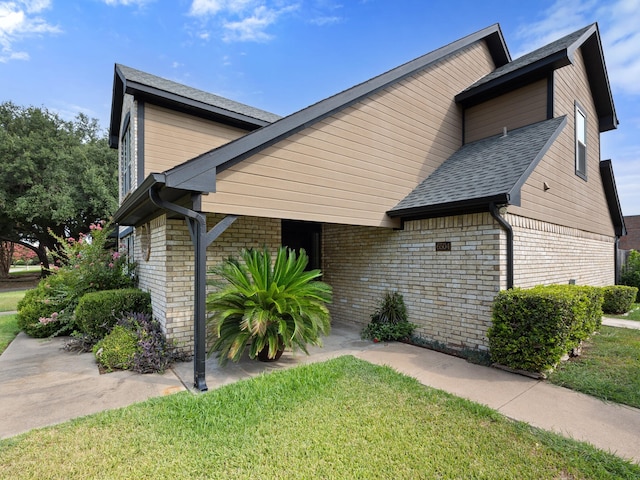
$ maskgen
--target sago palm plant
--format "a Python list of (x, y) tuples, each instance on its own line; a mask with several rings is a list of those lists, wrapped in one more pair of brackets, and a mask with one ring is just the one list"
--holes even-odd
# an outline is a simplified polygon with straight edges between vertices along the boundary
[(269, 359), (274, 359), (282, 350), (299, 348), (308, 354), (306, 344), (322, 345), (320, 334), (328, 334), (330, 330), (330, 315), (326, 305), (331, 302), (332, 292), (330, 285), (317, 280), (321, 275), (320, 270), (304, 271), (309, 259), (303, 249), (297, 256), (295, 251), (281, 247), (273, 263), (267, 249), (259, 250), (250, 249), (242, 251), (241, 260), (231, 257), (222, 263), (214, 272), (225, 280), (226, 285), (207, 297), (209, 348), (209, 355), (218, 352), (219, 363), (223, 365), (230, 359), (238, 362), (250, 341), (249, 356), (254, 359), (264, 348)]

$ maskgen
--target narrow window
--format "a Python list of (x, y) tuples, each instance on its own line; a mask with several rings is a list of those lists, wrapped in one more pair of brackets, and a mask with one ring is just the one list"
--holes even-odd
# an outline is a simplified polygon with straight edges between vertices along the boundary
[(586, 115), (579, 105), (576, 103), (575, 110), (575, 165), (576, 175), (577, 175), (586, 180), (587, 178), (587, 169), (586, 130)]
[(120, 149), (120, 180), (122, 196), (124, 198), (131, 189), (132, 183), (132, 169), (131, 146), (131, 139), (130, 122), (126, 119), (124, 132), (121, 138)]

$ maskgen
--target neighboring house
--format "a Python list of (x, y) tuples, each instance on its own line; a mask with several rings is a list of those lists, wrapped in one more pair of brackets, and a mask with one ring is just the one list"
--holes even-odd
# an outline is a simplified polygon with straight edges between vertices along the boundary
[(121, 149), (121, 205), (114, 218), (122, 227), (122, 237), (133, 247), (141, 288), (151, 292), (154, 315), (162, 321), (168, 335), (195, 353), (194, 378), (196, 386), (204, 390), (204, 308), (205, 270), (245, 247), (304, 247), (335, 293), (331, 311), (334, 320), (365, 325), (386, 290), (402, 292), (417, 335), (454, 347), (486, 350), (493, 300), (500, 289), (555, 283), (602, 285), (615, 283), (616, 241), (625, 231), (610, 160), (600, 160), (600, 133), (616, 128), (618, 123), (607, 76), (598, 27), (595, 23), (516, 60), (511, 60), (499, 25), (488, 27), (284, 118), (116, 64), (110, 134), (111, 147)]
[(625, 216), (624, 218), (627, 234), (621, 237), (619, 243), (619, 249), (624, 250), (632, 250), (640, 251), (640, 215), (636, 215), (634, 216)]

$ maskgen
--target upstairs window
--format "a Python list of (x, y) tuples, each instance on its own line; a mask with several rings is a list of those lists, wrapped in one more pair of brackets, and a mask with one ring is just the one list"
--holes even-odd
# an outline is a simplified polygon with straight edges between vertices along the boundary
[(120, 184), (122, 197), (125, 197), (132, 187), (132, 178), (133, 174), (132, 169), (131, 140), (131, 134), (130, 123), (127, 117), (125, 124), (124, 132), (121, 138), (120, 145)]
[(575, 170), (577, 175), (586, 180), (587, 178), (587, 160), (586, 139), (587, 135), (586, 132), (587, 120), (586, 115), (580, 106), (576, 102), (575, 111)]

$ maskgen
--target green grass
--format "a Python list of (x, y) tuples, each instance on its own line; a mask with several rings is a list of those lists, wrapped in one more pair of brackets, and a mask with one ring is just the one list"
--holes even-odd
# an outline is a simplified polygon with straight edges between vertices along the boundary
[(352, 357), (343, 357), (320, 364), (307, 365), (242, 381), (197, 396), (187, 392), (154, 399), (122, 409), (102, 413), (0, 441), (0, 478), (25, 479), (39, 478), (170, 479), (193, 478), (231, 479), (244, 478), (297, 479), (374, 479), (467, 478), (570, 479), (640, 478), (640, 467), (584, 444), (513, 422), (491, 409), (424, 386), (386, 367), (375, 366)]
[(26, 290), (22, 290), (20, 291), (14, 291), (0, 292), (0, 312), (15, 311), (18, 303), (22, 298), (25, 294)]
[(19, 332), (20, 330), (17, 323), (17, 315), (0, 315), (0, 354), (2, 354), (7, 347)]
[(621, 315), (605, 315), (608, 317), (629, 320), (640, 321), (640, 303), (635, 303), (629, 312), (625, 314)]
[(549, 378), (550, 382), (606, 400), (624, 404), (640, 408), (640, 330), (602, 326), (599, 334), (594, 335), (585, 345), (582, 355), (576, 359), (562, 364)]

